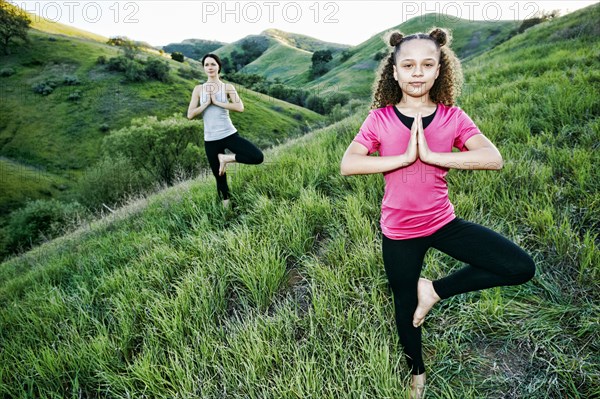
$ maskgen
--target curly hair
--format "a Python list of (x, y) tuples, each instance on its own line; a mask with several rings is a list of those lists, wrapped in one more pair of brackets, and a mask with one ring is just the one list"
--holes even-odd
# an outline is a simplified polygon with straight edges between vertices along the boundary
[(454, 105), (456, 99), (460, 94), (463, 79), (462, 70), (460, 62), (454, 53), (448, 46), (452, 38), (449, 30), (433, 27), (429, 34), (419, 33), (406, 36), (399, 32), (386, 33), (387, 40), (394, 48), (387, 59), (382, 62), (379, 68), (379, 79), (373, 87), (374, 91), (373, 102), (371, 108), (379, 108), (399, 103), (402, 97), (400, 86), (393, 76), (393, 67), (401, 48), (402, 43), (415, 39), (425, 39), (433, 41), (440, 53), (440, 73), (429, 92), (429, 96), (434, 103), (442, 103), (448, 106)]

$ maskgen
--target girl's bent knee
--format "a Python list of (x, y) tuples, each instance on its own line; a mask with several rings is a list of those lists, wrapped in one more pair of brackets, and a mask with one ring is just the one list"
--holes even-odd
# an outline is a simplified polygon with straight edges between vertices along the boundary
[(255, 160), (256, 164), (262, 164), (264, 160), (264, 155), (261, 151), (259, 154), (258, 153)]
[(519, 275), (520, 279), (520, 283), (524, 283), (530, 281), (535, 275), (535, 263), (531, 257), (527, 256), (521, 263), (519, 268), (520, 272)]

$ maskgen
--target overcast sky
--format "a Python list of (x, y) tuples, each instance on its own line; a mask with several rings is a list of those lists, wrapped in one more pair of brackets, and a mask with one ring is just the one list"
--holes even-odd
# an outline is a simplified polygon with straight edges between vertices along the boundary
[(361, 43), (375, 34), (412, 18), (432, 12), (446, 14), (449, 19), (457, 17), (472, 20), (520, 20), (528, 18), (537, 11), (559, 9), (562, 15), (598, 2), (594, 1), (371, 1), (179, 1), (153, 0), (122, 1), (108, 0), (84, 1), (38, 1), (8, 0), (13, 4), (48, 19), (108, 37), (115, 36), (124, 36), (156, 46), (160, 46), (193, 38), (231, 42), (238, 40), (250, 34), (257, 34), (266, 29), (271, 28), (308, 35), (325, 41), (354, 45)]

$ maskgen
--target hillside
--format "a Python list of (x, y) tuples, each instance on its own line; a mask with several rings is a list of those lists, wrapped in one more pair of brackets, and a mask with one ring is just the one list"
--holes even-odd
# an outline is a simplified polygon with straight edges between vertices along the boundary
[(406, 34), (427, 30), (434, 26), (452, 29), (454, 39), (452, 48), (460, 59), (465, 59), (481, 53), (508, 39), (511, 31), (518, 26), (519, 21), (473, 21), (455, 18), (450, 19), (438, 14), (433, 13), (413, 18), (397, 26), (385, 30), (351, 49), (352, 56), (319, 78), (306, 84), (307, 89), (320, 89), (326, 92), (331, 90), (345, 92), (364, 98), (368, 101), (370, 97), (371, 89), (377, 77), (376, 74), (381, 61), (374, 60), (374, 55), (382, 51), (391, 52), (391, 47), (384, 42), (383, 37), (387, 31), (398, 30)]
[(200, 60), (205, 54), (210, 53), (219, 48), (227, 44), (227, 43), (217, 41), (198, 39), (187, 39), (179, 43), (171, 43), (161, 47), (166, 53), (181, 52), (185, 57)]
[[(232, 58), (230, 54), (234, 51), (241, 52), (241, 43), (247, 40), (258, 41), (267, 48), (263, 54), (242, 68), (240, 72), (251, 74), (258, 74), (266, 77), (270, 80), (278, 79), (284, 83), (295, 81), (300, 78), (303, 82), (308, 80), (308, 70), (312, 63), (311, 58), (314, 51), (330, 48), (335, 58), (339, 58), (339, 54), (350, 46), (341, 44), (326, 42), (304, 35), (290, 33), (274, 29), (268, 29), (257, 35), (251, 35), (217, 49), (214, 53), (222, 57)], [(280, 62), (285, 59), (285, 63)]]
[[(10, 56), (0, 56), (3, 68), (15, 70), (13, 75), (0, 77), (3, 90), (3, 100), (0, 108), (0, 167), (8, 171), (22, 168), (34, 168), (44, 173), (41, 180), (25, 172), (23, 179), (8, 178), (0, 193), (0, 217), (27, 199), (55, 197), (60, 191), (68, 191), (88, 166), (93, 164), (99, 157), (102, 138), (114, 130), (127, 126), (131, 118), (152, 115), (162, 118), (175, 114), (185, 115), (192, 90), (199, 80), (186, 77), (191, 67), (203, 79), (204, 75), (198, 62), (189, 60), (182, 64), (167, 57), (161, 57), (170, 67), (170, 83), (151, 81), (140, 83), (124, 83), (124, 74), (108, 71), (106, 66), (96, 63), (99, 56), (114, 57), (120, 54), (119, 49), (97, 41), (79, 37), (77, 30), (58, 35), (31, 29), (30, 34), (31, 44), (14, 51)], [(232, 119), (237, 128), (247, 137), (260, 140), (260, 146), (272, 145), (285, 140), (292, 133), (323, 120), (322, 116), (300, 107), (247, 90), (239, 88), (246, 107), (244, 114), (232, 113)], [(35, 85), (49, 81), (62, 82), (66, 78), (76, 81), (75, 85), (58, 85), (51, 94), (44, 96), (33, 91)], [(159, 56), (143, 51), (137, 56), (142, 59)], [(81, 97), (76, 102), (68, 99), (75, 92)], [(199, 119), (199, 133), (203, 124)]]
[[(343, 177), (338, 162), (366, 116), (366, 108), (361, 113), (266, 152), (266, 164), (259, 166), (237, 165), (230, 178), (235, 208), (225, 212), (215, 200), (212, 178), (185, 182), (132, 205), (71, 235), (51, 242), (0, 265), (0, 394), (9, 397), (119, 397), (382, 398), (401, 397), (409, 379), (395, 329), (392, 299), (381, 259), (381, 237), (378, 224), (384, 179), (379, 175)], [(600, 151), (600, 108), (597, 94), (600, 77), (600, 38), (596, 28), (600, 4), (535, 27), (462, 65), (469, 85), (459, 104), (502, 152), (506, 164), (501, 171), (451, 171), (447, 177), (456, 214), (496, 230), (521, 245), (536, 260), (536, 277), (525, 285), (490, 289), (445, 299), (429, 313), (423, 331), (424, 354), (428, 367), (428, 398), (593, 398), (599, 396), (600, 272), (600, 202)], [(460, 262), (431, 249), (426, 256), (422, 275), (434, 280), (461, 266)]]

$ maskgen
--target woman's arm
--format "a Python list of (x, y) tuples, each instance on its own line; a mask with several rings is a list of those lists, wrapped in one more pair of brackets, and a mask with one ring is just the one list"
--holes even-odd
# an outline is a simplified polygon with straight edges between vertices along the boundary
[(202, 88), (202, 85), (199, 85), (194, 88), (188, 110), (187, 114), (187, 118), (191, 120), (203, 112), (211, 103), (210, 96), (207, 102), (199, 106), (198, 105)]
[(368, 155), (368, 149), (363, 145), (357, 142), (352, 142), (347, 149), (342, 159), (340, 169), (342, 175), (370, 174), (386, 172), (408, 166), (415, 162), (417, 158), (417, 140), (416, 123), (411, 130), (411, 135), (406, 152), (404, 154), (395, 156), (385, 156), (373, 157)]
[(244, 112), (244, 105), (235, 88), (232, 84), (226, 84), (226, 92), (232, 102), (221, 102), (215, 99), (214, 94), (211, 95), (213, 104), (229, 110), (240, 112)]
[(501, 154), (491, 141), (482, 134), (477, 134), (468, 139), (464, 144), (468, 151), (462, 152), (434, 152), (429, 149), (422, 126), (422, 121), (421, 114), (418, 114), (414, 121), (418, 123), (418, 129), (417, 133), (418, 139), (418, 148), (419, 158), (425, 163), (445, 168), (460, 169), (497, 170), (502, 169), (503, 161)]

